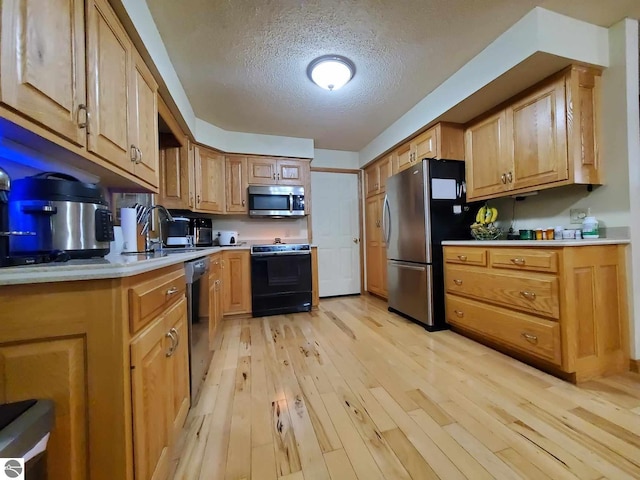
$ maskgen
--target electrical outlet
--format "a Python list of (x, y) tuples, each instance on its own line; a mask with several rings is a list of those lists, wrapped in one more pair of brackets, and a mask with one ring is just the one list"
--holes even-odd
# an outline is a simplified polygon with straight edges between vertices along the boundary
[(585, 208), (576, 208), (574, 209), (570, 209), (570, 223), (573, 224), (581, 224), (586, 216), (587, 216), (587, 209)]

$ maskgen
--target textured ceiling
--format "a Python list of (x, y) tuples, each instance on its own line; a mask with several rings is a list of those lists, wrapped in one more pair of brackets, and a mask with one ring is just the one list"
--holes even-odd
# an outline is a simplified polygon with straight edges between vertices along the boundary
[[(359, 151), (368, 143), (535, 6), (539, 6), (602, 26), (609, 26), (625, 16), (640, 17), (640, 0), (315, 0), (146, 0), (174, 66), (198, 117), (227, 130), (298, 137), (313, 138), (317, 148)], [(339, 91), (328, 92), (312, 84), (306, 76), (306, 67), (311, 60), (323, 54), (341, 54), (353, 60), (358, 70), (354, 79)]]

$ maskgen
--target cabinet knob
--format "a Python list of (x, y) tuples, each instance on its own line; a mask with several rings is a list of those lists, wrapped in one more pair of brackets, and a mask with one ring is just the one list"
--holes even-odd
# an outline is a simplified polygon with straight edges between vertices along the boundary
[(453, 281), (455, 284), (459, 286), (462, 285), (463, 281), (459, 279), (454, 279)]
[(463, 312), (459, 310), (454, 310), (454, 314), (455, 313), (457, 317), (461, 318), (464, 317), (464, 312)]
[(467, 261), (467, 256), (465, 255), (459, 255), (457, 256), (460, 261)]
[(174, 352), (177, 349), (180, 343), (180, 337), (179, 333), (175, 327), (172, 327), (169, 332), (174, 334), (176, 339), (176, 343), (174, 348)]
[(132, 144), (130, 147), (130, 156), (131, 160), (133, 163), (137, 163), (137, 150), (136, 146)]
[(244, 207), (246, 205), (246, 201), (244, 198), (242, 201), (242, 206)]
[(535, 335), (530, 334), (525, 332), (522, 332), (521, 334), (529, 343), (536, 344), (538, 343), (538, 337)]
[(138, 159), (137, 163), (139, 164), (143, 162), (143, 153), (140, 148), (136, 147), (136, 148), (138, 152)]
[(201, 196), (199, 195), (197, 195), (197, 204), (199, 205), (201, 202)]
[(518, 265), (525, 265), (526, 262), (524, 258), (511, 258), (510, 261), (515, 264)]
[(273, 173), (273, 178), (275, 181), (276, 177), (276, 173)]
[(507, 179), (509, 183), (512, 183), (513, 181), (513, 176), (512, 172), (508, 172), (507, 175)]
[(526, 291), (520, 291), (520, 295), (525, 298), (529, 300), (534, 300), (536, 299), (536, 295), (534, 292)]
[(507, 182), (506, 178), (506, 174), (503, 173), (501, 176), (501, 180), (503, 184), (506, 184)]

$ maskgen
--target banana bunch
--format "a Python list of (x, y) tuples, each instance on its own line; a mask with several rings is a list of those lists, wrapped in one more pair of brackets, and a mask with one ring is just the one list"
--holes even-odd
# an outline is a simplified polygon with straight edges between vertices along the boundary
[(475, 219), (475, 223), (471, 225), (471, 229), (472, 228), (489, 225), (496, 221), (498, 217), (498, 210), (494, 207), (490, 207), (485, 204), (479, 209)]

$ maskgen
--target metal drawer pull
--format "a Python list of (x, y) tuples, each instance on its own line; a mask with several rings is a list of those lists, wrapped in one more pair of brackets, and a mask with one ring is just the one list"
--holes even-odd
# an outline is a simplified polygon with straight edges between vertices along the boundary
[(501, 180), (503, 184), (506, 184), (506, 174), (503, 173), (501, 176)]
[(454, 313), (460, 318), (461, 318), (465, 315), (464, 314), (463, 312), (458, 310), (454, 310)]
[(536, 344), (538, 343), (538, 337), (535, 335), (529, 334), (524, 332), (521, 334), (529, 343)]
[(525, 263), (525, 259), (523, 258), (511, 258), (510, 261), (515, 264), (518, 265), (524, 265)]
[(524, 291), (520, 291), (520, 295), (527, 299), (531, 300), (535, 300), (536, 299), (536, 295), (534, 292)]
[(465, 255), (459, 255), (457, 256), (459, 260), (463, 261), (467, 261), (467, 256)]
[(174, 327), (172, 327), (169, 332), (174, 334), (176, 338), (176, 343), (174, 348), (174, 352), (177, 349), (180, 343), (180, 337), (178, 332), (176, 328)]
[(169, 296), (170, 296), (178, 292), (179, 290), (176, 286), (172, 287), (166, 291), (166, 295)]
[(463, 281), (459, 279), (455, 279), (453, 280), (455, 284), (459, 286), (462, 285)]
[(175, 351), (175, 349), (177, 346), (176, 342), (176, 338), (174, 336), (172, 331), (171, 330), (165, 334), (165, 337), (171, 339), (171, 345), (169, 348), (168, 352), (165, 353), (166, 357), (171, 357)]

